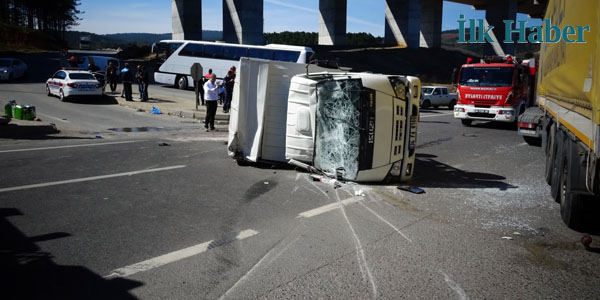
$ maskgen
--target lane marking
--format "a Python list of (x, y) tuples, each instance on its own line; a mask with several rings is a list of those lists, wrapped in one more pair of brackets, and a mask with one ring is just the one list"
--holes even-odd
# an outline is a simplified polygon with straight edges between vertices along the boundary
[(339, 201), (310, 210), (299, 214), (296, 218), (309, 218), (328, 212), (344, 206), (353, 203), (358, 202), (362, 200), (362, 197), (352, 197), (347, 199)]
[(444, 279), (446, 283), (456, 294), (460, 300), (468, 300), (469, 298), (464, 290), (464, 289), (453, 280), (450, 275), (449, 275), (442, 270), (438, 270), (443, 276), (444, 274)]
[(524, 146), (529, 145), (525, 142), (518, 144), (517, 147), (522, 146)]
[(89, 177), (67, 180), (35, 184), (27, 185), (5, 188), (0, 189), (0, 193), (21, 190), (45, 187), (64, 184), (74, 183), (104, 179), (118, 177), (137, 175), (139, 174), (153, 172), (163, 171), (182, 168), (186, 167), (186, 165), (176, 165), (178, 166), (163, 167), (165, 168), (148, 169), (121, 173), (105, 175)]
[(389, 226), (393, 229), (405, 239), (412, 244), (414, 242), (409, 238), (395, 226), (388, 221), (382, 217), (377, 213), (362, 202), (359, 203), (364, 207), (370, 212), (378, 218), (383, 222)]
[(442, 116), (453, 115), (453, 112), (449, 112), (451, 113), (446, 113), (436, 114), (428, 115), (420, 116), (420, 118), (426, 118), (433, 117)]
[(67, 123), (71, 123), (70, 121), (61, 119), (61, 118), (51, 116), (46, 114), (40, 113), (37, 114), (43, 116), (62, 122)]
[[(122, 277), (127, 277), (137, 273), (146, 271), (202, 253), (215, 247), (210, 247), (211, 244), (218, 243), (218, 241), (212, 240), (207, 242), (162, 255), (157, 257), (140, 262), (112, 271), (110, 274), (103, 277), (108, 279)], [(224, 242), (219, 243), (219, 246), (227, 244), (237, 240), (242, 240), (255, 235), (259, 232), (249, 229), (241, 232), (232, 239), (227, 240)]]
[(131, 143), (144, 142), (147, 140), (138, 140), (134, 141), (122, 141), (118, 142), (98, 143), (87, 144), (73, 145), (60, 146), (46, 147), (34, 148), (22, 149), (4, 150), (0, 150), (0, 153), (23, 152), (26, 151), (33, 151), (46, 150), (59, 149), (70, 148), (83, 147), (102, 146), (107, 145), (124, 144)]

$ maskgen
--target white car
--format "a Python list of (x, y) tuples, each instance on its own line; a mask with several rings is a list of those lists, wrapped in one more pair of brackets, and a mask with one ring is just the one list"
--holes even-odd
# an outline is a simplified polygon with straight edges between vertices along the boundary
[(0, 80), (11, 80), (23, 77), (27, 74), (27, 66), (24, 62), (19, 59), (11, 58), (0, 58)]
[(103, 88), (101, 84), (89, 71), (71, 70), (59, 70), (50, 78), (46, 81), (46, 88), (48, 96), (56, 95), (64, 102), (68, 97), (79, 96), (103, 96)]
[(447, 106), (451, 109), (453, 109), (457, 102), (457, 94), (453, 93), (449, 93), (448, 87), (438, 86), (423, 86), (422, 88), (421, 107), (425, 109), (432, 107), (437, 108), (440, 106)]

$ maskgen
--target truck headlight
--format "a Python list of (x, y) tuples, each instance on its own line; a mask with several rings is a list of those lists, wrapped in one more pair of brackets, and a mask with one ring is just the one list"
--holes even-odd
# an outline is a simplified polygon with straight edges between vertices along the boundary
[(396, 161), (392, 166), (391, 171), (390, 169), (390, 174), (394, 176), (400, 176), (402, 167), (402, 161)]

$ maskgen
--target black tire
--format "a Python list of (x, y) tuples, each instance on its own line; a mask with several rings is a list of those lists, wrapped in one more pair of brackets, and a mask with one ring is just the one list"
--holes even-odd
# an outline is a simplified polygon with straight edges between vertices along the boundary
[(584, 229), (585, 225), (585, 221), (586, 211), (584, 207), (584, 195), (572, 192), (573, 185), (571, 172), (577, 171), (574, 167), (575, 162), (571, 161), (570, 157), (567, 153), (567, 147), (563, 147), (562, 156), (563, 156), (560, 175), (559, 197), (561, 218), (568, 227), (574, 230), (580, 231)]
[(472, 125), (472, 120), (466, 119), (461, 119), (461, 122), (463, 126), (467, 126), (467, 127)]
[(456, 105), (457, 101), (456, 103), (456, 100), (451, 100), (451, 101), (448, 106), (450, 110), (453, 110), (455, 105)]
[(61, 89), (59, 92), (59, 98), (62, 102), (66, 102), (67, 101), (67, 97), (65, 97), (63, 92)]
[(188, 87), (188, 82), (186, 76), (178, 76), (176, 80), (176, 87), (182, 90), (186, 90)]
[(430, 107), (431, 105), (431, 104), (430, 100), (424, 100), (422, 106), (422, 108), (426, 109)]
[(51, 93), (48, 85), (46, 85), (46, 88), (47, 96), (52, 96), (52, 94)]
[(524, 136), (523, 137), (524, 139), (527, 144), (531, 146), (541, 146), (541, 144), (542, 142), (540, 137)]
[(555, 136), (555, 141), (554, 143), (556, 148), (554, 157), (552, 165), (551, 184), (551, 194), (553, 199), (558, 203), (560, 203), (560, 192), (561, 176), (562, 168), (564, 157), (563, 155), (558, 155), (559, 153), (563, 153), (564, 149), (565, 139), (565, 135), (563, 131), (557, 128)]
[(556, 147), (555, 139), (556, 131), (556, 124), (552, 124), (552, 125), (547, 133), (547, 142), (546, 155), (545, 174), (545, 178), (548, 185), (552, 184), (553, 164), (555, 159)]

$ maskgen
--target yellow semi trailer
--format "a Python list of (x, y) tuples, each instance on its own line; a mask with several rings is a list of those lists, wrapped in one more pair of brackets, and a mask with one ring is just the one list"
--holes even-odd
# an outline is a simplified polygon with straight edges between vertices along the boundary
[(579, 0), (575, 1), (557, 0), (549, 0), (545, 17), (555, 28), (562, 29), (569, 27), (590, 29), (582, 34), (583, 43), (574, 42), (570, 43), (562, 39), (557, 43), (542, 43), (541, 48), (537, 84), (537, 102), (539, 107), (529, 109), (519, 119), (519, 134), (523, 135), (528, 144), (538, 137), (546, 155), (546, 164), (545, 179), (551, 186), (552, 196), (560, 205), (561, 216), (566, 225), (578, 231), (588, 231), (592, 228), (597, 228), (600, 222), (598, 207), (600, 202), (600, 42), (600, 0)]

